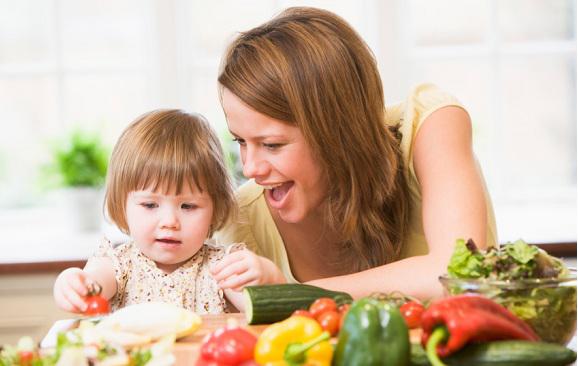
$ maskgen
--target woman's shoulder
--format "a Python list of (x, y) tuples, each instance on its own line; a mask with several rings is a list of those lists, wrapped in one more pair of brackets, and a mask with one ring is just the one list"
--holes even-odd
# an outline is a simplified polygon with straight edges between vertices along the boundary
[(430, 83), (425, 83), (414, 86), (408, 96), (406, 108), (411, 109), (417, 114), (424, 118), (426, 117), (434, 111), (445, 106), (455, 105), (456, 106), (462, 107), (461, 102), (453, 95), (434, 84)]

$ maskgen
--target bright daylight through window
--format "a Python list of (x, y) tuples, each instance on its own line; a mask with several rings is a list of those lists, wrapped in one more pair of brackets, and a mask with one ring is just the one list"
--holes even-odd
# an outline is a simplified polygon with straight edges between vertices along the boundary
[[(234, 161), (235, 146), (230, 140), (218, 98), (216, 81), (221, 53), (235, 32), (250, 28), (290, 5), (322, 6), (346, 18), (369, 44), (377, 57), (384, 84), (387, 105), (399, 101), (416, 83), (433, 82), (454, 95), (469, 109), (474, 127), (474, 146), (494, 202), (501, 243), (522, 237), (531, 242), (576, 242), (576, 0), (429, 0), (306, 1), (180, 1), (142, 0), (111, 1), (89, 0), (14, 1), (0, 0), (0, 117), (3, 127), (0, 137), (0, 230), (6, 242), (36, 248), (48, 243), (74, 246), (82, 241), (79, 251), (85, 252), (95, 244), (93, 238), (101, 235), (97, 229), (87, 232), (71, 230), (71, 214), (65, 206), (65, 185), (45, 179), (56, 146), (63, 146), (75, 130), (97, 138), (109, 149), (125, 126), (144, 111), (168, 106), (201, 112), (213, 124)], [(30, 238), (22, 232), (43, 231), (43, 237)], [(101, 203), (93, 208), (101, 214)], [(105, 232), (115, 234), (104, 223)], [(38, 254), (35, 248), (26, 255)]]

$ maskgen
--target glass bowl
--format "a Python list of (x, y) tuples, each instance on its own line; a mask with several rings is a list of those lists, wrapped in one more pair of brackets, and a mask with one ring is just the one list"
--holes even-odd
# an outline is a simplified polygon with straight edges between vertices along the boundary
[(570, 269), (569, 277), (562, 278), (553, 278), (510, 280), (464, 279), (449, 278), (446, 274), (438, 277), (443, 286), (446, 296), (468, 293), (476, 293), (486, 296), (503, 305), (531, 326), (543, 341), (557, 343), (565, 345), (571, 340), (576, 330), (577, 301), (576, 288), (576, 269)]

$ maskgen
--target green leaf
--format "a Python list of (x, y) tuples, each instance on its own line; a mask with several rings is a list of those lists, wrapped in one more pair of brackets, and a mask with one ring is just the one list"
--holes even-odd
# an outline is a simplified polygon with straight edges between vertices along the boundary
[(53, 185), (57, 185), (67, 187), (101, 187), (104, 183), (107, 169), (109, 152), (98, 135), (85, 133), (77, 130), (72, 132), (66, 139), (53, 145), (52, 150), (52, 163), (44, 168), (44, 174), (43, 179), (50, 179), (54, 181)]
[(474, 252), (467, 248), (465, 239), (458, 239), (456, 242), (455, 248), (448, 266), (448, 273), (451, 277), (458, 278), (478, 278), (484, 276), (485, 272), (483, 264), (483, 255), (478, 252)]
[(538, 252), (537, 248), (528, 244), (524, 240), (519, 239), (513, 243), (510, 243), (504, 246), (504, 249), (508, 255), (515, 259), (518, 263), (525, 264), (533, 260)]

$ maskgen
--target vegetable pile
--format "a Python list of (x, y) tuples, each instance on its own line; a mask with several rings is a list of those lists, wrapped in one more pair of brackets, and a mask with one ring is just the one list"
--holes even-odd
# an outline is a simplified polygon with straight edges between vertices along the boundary
[(576, 285), (564, 286), (559, 285), (559, 280), (572, 278), (572, 274), (562, 261), (549, 255), (544, 251), (521, 240), (505, 245), (498, 249), (492, 247), (486, 251), (479, 250), (472, 240), (465, 241), (461, 239), (456, 242), (456, 246), (448, 267), (449, 278), (469, 280), (479, 280), (479, 282), (463, 282), (449, 283), (448, 288), (450, 294), (459, 294), (465, 292), (478, 292), (503, 305), (533, 328), (544, 341), (565, 344), (570, 340), (576, 328)]
[(146, 303), (128, 306), (102, 318), (92, 318), (81, 320), (78, 328), (59, 333), (54, 348), (39, 349), (29, 337), (24, 337), (16, 347), (5, 346), (0, 354), (0, 366), (86, 366), (90, 365), (99, 366), (127, 365), (134, 366), (166, 366), (174, 364), (173, 345), (176, 338), (190, 334), (201, 325), (201, 317), (190, 311), (170, 304), (160, 303)]

